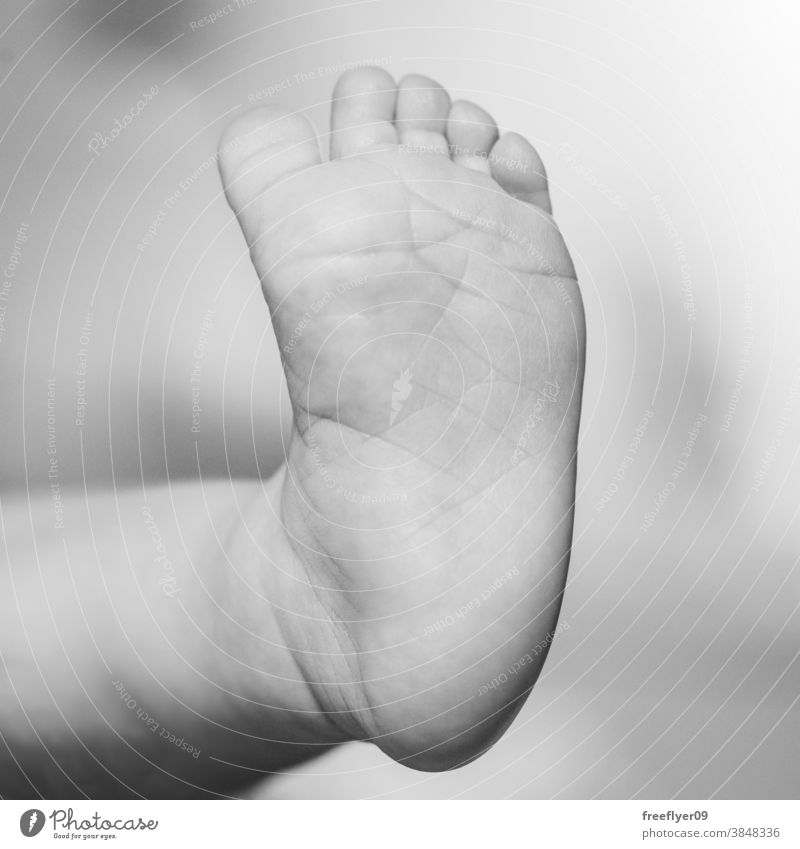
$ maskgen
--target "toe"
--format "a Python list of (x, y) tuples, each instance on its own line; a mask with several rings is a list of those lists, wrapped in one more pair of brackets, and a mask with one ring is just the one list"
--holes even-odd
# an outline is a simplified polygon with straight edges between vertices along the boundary
[(428, 77), (417, 75), (408, 75), (403, 78), (398, 86), (397, 102), (395, 124), (401, 141), (404, 145), (428, 149), (447, 154), (447, 142), (445, 136), (448, 115), (450, 110), (450, 97), (441, 85)]
[(488, 156), (498, 137), (497, 125), (491, 115), (474, 103), (467, 101), (456, 101), (450, 109), (447, 125), (447, 137), (454, 162), (485, 173), (491, 172)]
[(523, 137), (516, 133), (505, 133), (492, 148), (490, 155), (491, 175), (506, 192), (519, 199), (536, 205), (548, 212), (551, 210), (546, 173), (541, 159), (531, 144)]
[(383, 68), (367, 67), (348, 71), (340, 77), (334, 89), (331, 116), (331, 159), (357, 154), (377, 145), (397, 143), (397, 134), (393, 124), (397, 92), (394, 80)]
[(304, 116), (275, 107), (266, 106), (254, 109), (237, 118), (226, 130), (220, 142), (218, 157), (221, 176), (226, 195), (235, 213), (239, 215), (268, 188), (281, 180), (320, 163), (319, 145), (314, 129)]

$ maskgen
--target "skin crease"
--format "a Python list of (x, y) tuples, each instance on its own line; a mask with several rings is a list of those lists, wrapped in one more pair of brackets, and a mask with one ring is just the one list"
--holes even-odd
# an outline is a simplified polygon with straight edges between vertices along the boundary
[[(294, 427), (285, 465), (264, 485), (231, 482), (147, 489), (148, 522), (143, 521), (141, 492), (66, 494), (70, 528), (67, 544), (53, 531), (50, 498), (3, 499), (8, 591), (2, 593), (1, 795), (197, 796), (234, 793), (246, 782), (348, 740), (370, 740), (399, 762), (424, 770), (452, 769), (479, 756), (505, 731), (536, 681), (556, 626), (570, 550), (584, 349), (583, 311), (571, 261), (553, 220), (541, 160), (521, 136), (498, 136), (489, 115), (468, 103), (453, 105), (439, 84), (414, 75), (396, 85), (384, 70), (363, 69), (345, 74), (334, 91), (332, 161), (321, 162), (318, 142), (305, 118), (273, 107), (260, 107), (234, 121), (219, 144), (222, 180), (268, 302), (294, 408)], [(143, 714), (197, 750), (197, 758), (149, 729)], [(151, 580), (168, 558), (167, 582)], [(136, 699), (129, 709), (113, 681)]]

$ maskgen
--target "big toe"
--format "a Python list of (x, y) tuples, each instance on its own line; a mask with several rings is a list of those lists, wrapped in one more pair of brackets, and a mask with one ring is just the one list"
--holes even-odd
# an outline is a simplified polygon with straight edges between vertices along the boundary
[(255, 108), (234, 120), (225, 131), (220, 142), (218, 157), (220, 172), (226, 195), (232, 208), (242, 223), (249, 243), (256, 234), (248, 232), (248, 222), (257, 217), (256, 201), (272, 186), (319, 163), (320, 155), (318, 141), (312, 126), (304, 116), (271, 106)]

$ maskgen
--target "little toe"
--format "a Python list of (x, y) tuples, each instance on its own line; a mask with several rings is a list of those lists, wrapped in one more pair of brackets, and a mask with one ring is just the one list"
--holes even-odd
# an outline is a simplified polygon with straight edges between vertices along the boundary
[(447, 136), (453, 161), (468, 168), (490, 174), (489, 154), (498, 137), (497, 125), (489, 113), (470, 101), (456, 101), (450, 109), (447, 125)]
[(439, 83), (425, 76), (413, 74), (404, 77), (399, 83), (395, 119), (395, 124), (402, 143), (407, 146), (447, 154), (448, 150), (445, 134), (451, 104), (449, 95)]
[(333, 95), (331, 117), (331, 140), (330, 145), (331, 159), (354, 155), (376, 146), (397, 143), (397, 133), (393, 123), (397, 93), (394, 80), (388, 72), (381, 68), (367, 67), (347, 71), (337, 81)]
[(218, 162), (225, 193), (234, 212), (239, 216), (252, 201), (277, 182), (291, 175), (320, 163), (320, 151), (315, 131), (309, 121), (302, 115), (272, 106), (262, 106), (252, 110), (235, 119), (224, 132), (219, 145)]
[(492, 176), (506, 192), (520, 200), (531, 203), (551, 213), (551, 205), (546, 174), (542, 161), (535, 149), (524, 137), (516, 133), (510, 132), (503, 135), (496, 143), (492, 149), (489, 157)]

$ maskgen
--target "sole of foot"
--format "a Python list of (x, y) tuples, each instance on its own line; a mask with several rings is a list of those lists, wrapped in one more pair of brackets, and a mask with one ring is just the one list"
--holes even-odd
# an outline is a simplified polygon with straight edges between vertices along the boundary
[(220, 142), (220, 168), (227, 198), (240, 223), (271, 313), (294, 411), (294, 432), (280, 480), (281, 519), (292, 555), (281, 612), (286, 639), (323, 710), (337, 716), (350, 737), (372, 740), (395, 759), (421, 769), (448, 769), (477, 757), (504, 732), (537, 679), (557, 625), (572, 536), (577, 441), (584, 362), (584, 317), (574, 268), (553, 217), (545, 167), (531, 143), (514, 132), (500, 134), (492, 117), (476, 103), (452, 99), (437, 82), (415, 74), (396, 81), (383, 69), (365, 68), (345, 73), (334, 89), (327, 159), (314, 129), (303, 115), (277, 107), (260, 107), (235, 120)]

